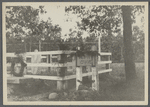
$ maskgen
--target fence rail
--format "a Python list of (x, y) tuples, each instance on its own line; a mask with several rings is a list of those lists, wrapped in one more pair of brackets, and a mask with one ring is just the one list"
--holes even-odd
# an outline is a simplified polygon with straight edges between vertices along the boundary
[[(30, 52), (22, 53), (26, 56), (31, 55), (51, 55), (51, 54), (55, 55), (64, 54), (69, 54), (77, 52), (75, 51), (44, 51), (40, 52)], [(6, 56), (9, 57), (16, 57), (15, 53), (6, 53)]]

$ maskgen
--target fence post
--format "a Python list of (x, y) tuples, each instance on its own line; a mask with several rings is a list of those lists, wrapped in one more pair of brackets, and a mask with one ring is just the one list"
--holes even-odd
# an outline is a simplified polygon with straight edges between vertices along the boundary
[(80, 84), (80, 82), (77, 82), (79, 81), (77, 80), (82, 81), (82, 66), (78, 67), (76, 67), (76, 89), (77, 91)]
[[(92, 55), (92, 79), (94, 82), (92, 84), (92, 88), (98, 91), (99, 91), (99, 76), (97, 68), (96, 70), (97, 66), (97, 63), (98, 57), (95, 53), (95, 55)], [(91, 50), (94, 51), (92, 52), (97, 51), (96, 47), (94, 46), (93, 45)]]
[[(50, 63), (50, 55), (47, 55), (47, 63)], [(49, 73), (51, 71), (49, 66), (48, 69)]]
[[(92, 79), (94, 82), (92, 84), (92, 88), (98, 91), (99, 91), (99, 76), (97, 68), (96, 70), (96, 65), (92, 65)], [(93, 56), (94, 61), (97, 63), (96, 59), (97, 61), (97, 57), (95, 56)]]
[[(65, 88), (67, 88), (67, 84), (66, 80), (58, 80), (57, 83), (57, 90), (67, 89)], [(67, 67), (60, 67), (57, 75), (60, 77), (64, 78), (65, 76), (66, 70), (67, 72)], [(67, 55), (65, 54), (61, 54), (60, 56), (59, 63), (66, 63), (67, 59)]]

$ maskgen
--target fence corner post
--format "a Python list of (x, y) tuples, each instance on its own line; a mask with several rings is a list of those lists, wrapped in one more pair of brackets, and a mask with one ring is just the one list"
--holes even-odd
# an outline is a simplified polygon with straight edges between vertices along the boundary
[(97, 71), (96, 67), (92, 67), (92, 79), (94, 82), (92, 84), (92, 88), (98, 91), (99, 91), (99, 78), (98, 69)]
[(78, 67), (76, 67), (76, 90), (78, 90), (79, 86), (79, 85), (82, 83), (78, 82), (79, 81), (77, 80), (82, 81), (82, 66)]
[[(68, 80), (59, 80), (57, 82), (57, 90), (59, 90), (59, 91), (63, 89), (67, 89), (67, 85), (68, 86), (66, 81)], [(60, 77), (62, 77), (62, 79), (64, 78), (67, 71), (67, 67), (60, 67), (57, 75)], [(59, 61), (62, 63), (66, 63), (67, 61), (67, 55), (65, 54), (61, 54), (60, 57)]]
[[(99, 91), (99, 76), (97, 66), (98, 61), (97, 63), (98, 59), (98, 55), (92, 55), (92, 79), (94, 82), (92, 84), (92, 88), (98, 91)], [(92, 51), (96, 51), (96, 48), (94, 48), (94, 45)]]

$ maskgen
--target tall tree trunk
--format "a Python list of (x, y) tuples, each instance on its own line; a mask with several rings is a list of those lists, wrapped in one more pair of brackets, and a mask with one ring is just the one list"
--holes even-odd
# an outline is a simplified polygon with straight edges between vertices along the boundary
[(131, 7), (129, 6), (122, 6), (122, 10), (123, 22), (123, 30), (124, 40), (123, 38), (124, 42), (124, 57), (125, 67), (126, 79), (127, 81), (132, 79), (136, 77), (135, 63), (134, 60), (133, 46), (132, 41), (132, 27), (131, 12)]
[(32, 48), (31, 50), (32, 46), (32, 41), (30, 37), (30, 45), (29, 52), (31, 52)]

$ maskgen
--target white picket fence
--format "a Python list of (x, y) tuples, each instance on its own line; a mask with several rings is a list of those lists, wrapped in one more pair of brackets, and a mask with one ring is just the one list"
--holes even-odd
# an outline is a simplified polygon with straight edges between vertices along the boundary
[[(27, 63), (27, 67), (57, 67), (55, 68), (60, 67), (66, 67), (71, 66), (75, 67), (76, 71), (76, 74), (74, 75), (69, 75), (64, 77), (56, 76), (49, 76), (33, 75), (25, 75), (22, 77), (7, 77), (7, 80), (10, 82), (14, 80), (16, 80), (19, 84), (19, 80), (22, 79), (31, 78), (36, 79), (53, 80), (59, 81), (59, 83), (57, 85), (57, 89), (61, 89), (60, 86), (60, 81), (66, 81), (72, 79), (81, 80), (82, 82), (82, 77), (88, 76), (92, 76), (92, 80), (96, 80), (95, 81), (92, 86), (94, 87), (98, 87), (97, 81), (98, 81), (96, 76), (99, 74), (109, 72), (113, 71), (112, 70), (110, 67), (110, 64), (112, 63), (111, 59), (110, 61), (111, 53), (100, 53), (101, 56), (108, 56), (108, 61), (97, 61), (97, 65), (104, 64), (106, 64), (106, 69), (104, 70), (97, 71), (99, 70), (95, 68), (97, 67), (91, 67), (92, 72), (82, 73), (82, 66), (78, 67), (76, 67), (76, 60), (74, 60), (74, 61), (61, 64), (59, 63), (48, 62), (48, 57), (49, 59), (48, 55), (50, 55), (51, 57), (49, 58), (57, 58), (57, 56), (52, 56), (53, 55), (67, 54), (68, 55), (72, 53), (75, 53), (75, 51), (43, 51), (41, 52), (28, 52), (24, 54), (26, 60), (26, 58), (32, 58), (32, 55), (40, 55), (43, 57), (40, 58), (46, 58), (47, 60), (47, 62), (43, 63), (44, 62), (40, 63)], [(6, 57), (15, 57), (17, 56), (13, 53), (7, 53)], [(78, 89), (78, 87), (80, 84), (80, 83), (76, 81), (76, 89)], [(63, 83), (65, 84), (68, 82), (62, 82), (61, 87)], [(7, 66), (10, 66), (10, 63), (7, 63)], [(46, 55), (44, 56), (41, 55)], [(52, 59), (51, 60), (52, 62)]]

